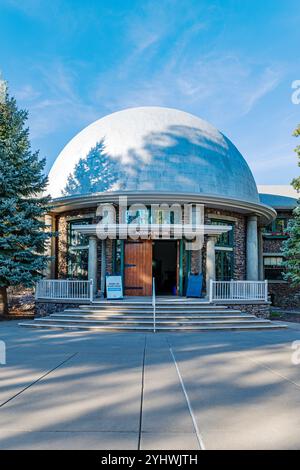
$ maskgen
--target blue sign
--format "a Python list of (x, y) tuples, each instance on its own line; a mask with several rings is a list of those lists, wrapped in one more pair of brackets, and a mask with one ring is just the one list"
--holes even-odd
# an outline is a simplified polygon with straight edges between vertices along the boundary
[(189, 297), (201, 297), (202, 295), (203, 275), (202, 273), (198, 274), (189, 274), (188, 278), (188, 282), (186, 296)]

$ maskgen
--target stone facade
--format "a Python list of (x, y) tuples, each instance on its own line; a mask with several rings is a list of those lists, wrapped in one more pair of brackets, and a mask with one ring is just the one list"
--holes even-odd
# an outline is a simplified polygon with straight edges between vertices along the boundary
[(90, 302), (86, 301), (81, 301), (70, 303), (71, 302), (54, 301), (56, 302), (50, 301), (45, 300), (43, 301), (36, 301), (35, 304), (35, 317), (39, 318), (40, 317), (44, 317), (49, 315), (53, 313), (56, 313), (64, 311), (65, 309), (72, 308), (78, 308), (78, 305), (83, 304), (87, 304)]
[(214, 217), (219, 218), (225, 222), (228, 220), (228, 222), (234, 222), (234, 236), (233, 249), (234, 257), (233, 280), (241, 280), (245, 279), (246, 273), (246, 217), (241, 214), (233, 212), (228, 211), (224, 211), (212, 209), (206, 209), (205, 214), (205, 223), (209, 223)]
[[(272, 305), (277, 307), (288, 308), (300, 308), (300, 289), (291, 287), (290, 283), (287, 281), (274, 281), (270, 280), (268, 288), (271, 299)], [(286, 237), (272, 236), (268, 235), (264, 235), (263, 240), (263, 251), (266, 255), (268, 253), (280, 256), (282, 248), (282, 245)], [(286, 216), (289, 214), (291, 217), (291, 212), (279, 212), (278, 216)]]
[[(236, 280), (242, 280), (246, 278), (246, 237), (247, 219), (244, 215), (230, 211), (225, 211), (208, 208), (205, 211), (205, 223), (209, 224), (212, 219), (219, 219), (225, 222), (234, 222), (233, 260), (234, 259), (233, 269), (233, 278)], [(67, 270), (68, 264), (67, 259), (68, 237), (67, 229), (69, 221), (84, 218), (90, 217), (93, 224), (97, 222), (95, 215), (96, 207), (83, 210), (70, 211), (58, 214), (56, 217), (56, 228), (58, 235), (56, 242), (56, 272), (58, 278), (66, 278), (68, 274)], [(274, 305), (286, 307), (300, 307), (300, 293), (295, 289), (291, 289), (287, 283), (277, 283), (275, 284), (269, 283), (269, 289)], [(78, 306), (78, 303), (38, 301), (36, 305), (36, 316), (44, 316), (64, 310), (65, 308)], [(230, 308), (253, 314), (262, 318), (269, 318), (270, 308), (269, 303), (237, 304), (227, 304)], [(195, 273), (199, 272), (201, 268), (200, 261), (200, 255), (202, 258), (202, 271), (205, 275), (206, 269), (206, 251), (207, 235), (205, 237), (201, 255), (198, 251), (191, 251), (191, 272)], [(113, 253), (115, 241), (107, 239), (105, 243), (106, 245), (106, 273), (113, 274)], [(263, 252), (268, 253), (279, 252), (281, 247), (282, 239), (271, 239), (264, 238), (263, 243)], [(97, 246), (98, 273), (97, 278), (97, 290), (100, 290), (101, 280), (101, 272), (102, 244), (100, 239)], [(204, 274), (204, 292), (206, 287)]]
[[(234, 257), (234, 264), (233, 277), (237, 280), (241, 280), (245, 278), (246, 268), (246, 217), (238, 213), (213, 209), (205, 209), (205, 223), (210, 223), (210, 219), (214, 217), (234, 222), (234, 245), (233, 249)], [(91, 217), (94, 224), (98, 221), (95, 216), (96, 208), (91, 208), (61, 213), (56, 217), (56, 228), (58, 235), (56, 243), (57, 247), (56, 273), (57, 277), (62, 279), (67, 277), (68, 273), (67, 259), (68, 239), (67, 227), (69, 221), (82, 218)], [(106, 240), (106, 273), (113, 273), (113, 240)], [(200, 260), (200, 255), (198, 250), (191, 253), (191, 272), (195, 273), (199, 272)], [(98, 266), (98, 273), (97, 280), (98, 286), (100, 286), (101, 266), (101, 242), (99, 241), (97, 250)], [(202, 252), (202, 272), (205, 272), (206, 266), (206, 236)], [(205, 275), (204, 277), (204, 288), (205, 286)]]
[(113, 274), (113, 252), (114, 240), (106, 240), (106, 272), (110, 274)]
[(244, 313), (248, 313), (249, 314), (254, 315), (259, 318), (269, 318), (270, 316), (271, 305), (270, 302), (264, 302), (260, 303), (258, 302), (254, 303), (246, 302), (242, 303), (241, 301), (236, 303), (232, 304), (231, 303), (222, 301), (223, 302), (218, 302), (233, 310), (238, 310)]
[(222, 304), (226, 305), (228, 308), (236, 310), (242, 311), (243, 313), (252, 314), (258, 317), (259, 318), (264, 318), (268, 319), (270, 316), (270, 303), (266, 302), (262, 303), (242, 303), (244, 304), (237, 303), (231, 304), (226, 302), (222, 302)]
[(266, 253), (277, 253), (279, 254), (281, 252), (282, 244), (285, 238), (264, 238), (263, 243), (263, 252)]
[(56, 231), (58, 235), (56, 239), (56, 247), (57, 255), (55, 271), (58, 279), (62, 279), (67, 278), (68, 274), (68, 262), (67, 258), (68, 240), (68, 222), (74, 219), (78, 219), (78, 224), (81, 217), (82, 218), (91, 217), (94, 222), (94, 215), (97, 208), (93, 209), (84, 209), (73, 211), (64, 212), (57, 215), (56, 220), (55, 227), (56, 225)]
[(295, 308), (300, 308), (300, 289), (291, 287), (288, 282), (269, 282), (268, 290), (271, 297), (272, 305), (277, 307), (288, 308), (292, 309)]
[(191, 266), (190, 264), (192, 274), (197, 274), (200, 272), (202, 272), (202, 262), (204, 247), (203, 248), (201, 251), (197, 250), (192, 251), (191, 254)]

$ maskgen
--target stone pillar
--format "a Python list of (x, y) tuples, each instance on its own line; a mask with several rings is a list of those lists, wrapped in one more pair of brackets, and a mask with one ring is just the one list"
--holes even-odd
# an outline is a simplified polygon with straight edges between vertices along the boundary
[(88, 264), (88, 278), (89, 280), (93, 279), (93, 283), (94, 293), (96, 293), (97, 289), (97, 237), (95, 236), (90, 236), (89, 239), (89, 243)]
[(102, 245), (101, 243), (101, 287), (100, 285), (102, 295), (105, 295), (105, 287), (106, 269), (106, 241), (105, 239), (101, 241)]
[(217, 240), (217, 236), (208, 236), (206, 247), (206, 291), (208, 297), (209, 293), (210, 280), (215, 280), (216, 276), (215, 255), (215, 244)]
[(202, 273), (202, 247), (198, 252), (198, 270), (199, 274)]
[[(44, 272), (46, 279), (54, 279), (55, 277), (55, 239), (56, 238), (52, 237), (47, 240), (46, 244), (45, 255), (53, 257), (53, 258), (48, 264)], [(55, 225), (54, 227), (55, 220), (53, 216), (49, 214), (46, 214), (45, 217), (46, 232), (54, 232), (55, 230)]]
[(251, 280), (255, 281), (258, 280), (258, 243), (257, 220), (257, 216), (253, 215), (248, 217), (247, 222), (247, 229), (246, 256), (247, 276), (247, 280)]
[(262, 228), (259, 228), (258, 235), (258, 266), (259, 276), (259, 280), (264, 280), (264, 273), (263, 246), (263, 232)]
[(189, 253), (191, 253), (191, 260), (190, 269), (191, 273), (196, 274), (202, 273), (202, 249), (198, 250), (193, 250)]

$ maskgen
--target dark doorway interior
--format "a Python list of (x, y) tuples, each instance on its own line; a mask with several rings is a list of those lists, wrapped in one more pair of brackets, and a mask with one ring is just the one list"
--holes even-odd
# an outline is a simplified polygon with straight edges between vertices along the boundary
[(153, 276), (155, 277), (156, 287), (156, 293), (159, 295), (176, 295), (177, 273), (177, 242), (172, 240), (157, 240), (153, 242)]

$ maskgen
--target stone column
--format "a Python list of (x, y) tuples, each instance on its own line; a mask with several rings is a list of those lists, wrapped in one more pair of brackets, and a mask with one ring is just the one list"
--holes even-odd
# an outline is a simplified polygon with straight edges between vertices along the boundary
[[(46, 244), (45, 255), (53, 257), (53, 258), (48, 264), (44, 272), (46, 279), (54, 279), (55, 277), (55, 239), (56, 238), (52, 237), (47, 240)], [(49, 214), (46, 214), (45, 217), (46, 232), (52, 232), (56, 231), (54, 226), (55, 220), (53, 216)]]
[(88, 264), (88, 278), (89, 280), (93, 279), (93, 283), (94, 293), (96, 293), (97, 289), (97, 237), (95, 236), (90, 236), (89, 239), (89, 243)]
[(258, 235), (258, 264), (259, 280), (264, 280), (264, 273), (263, 246), (263, 229), (261, 228), (259, 228)]
[(210, 280), (215, 280), (216, 276), (215, 255), (215, 244), (217, 240), (217, 236), (208, 236), (206, 248), (206, 287), (207, 295), (208, 297), (209, 293)]
[(101, 291), (102, 295), (105, 295), (105, 286), (106, 268), (106, 240), (102, 240), (101, 243), (101, 285)]
[(248, 217), (247, 222), (247, 229), (246, 256), (247, 276), (247, 280), (254, 280), (252, 281), (258, 280), (258, 243), (257, 220), (257, 216), (253, 215)]
[(202, 273), (202, 249), (198, 250), (194, 250), (190, 252), (191, 254), (191, 262), (190, 269), (191, 273), (196, 274)]

